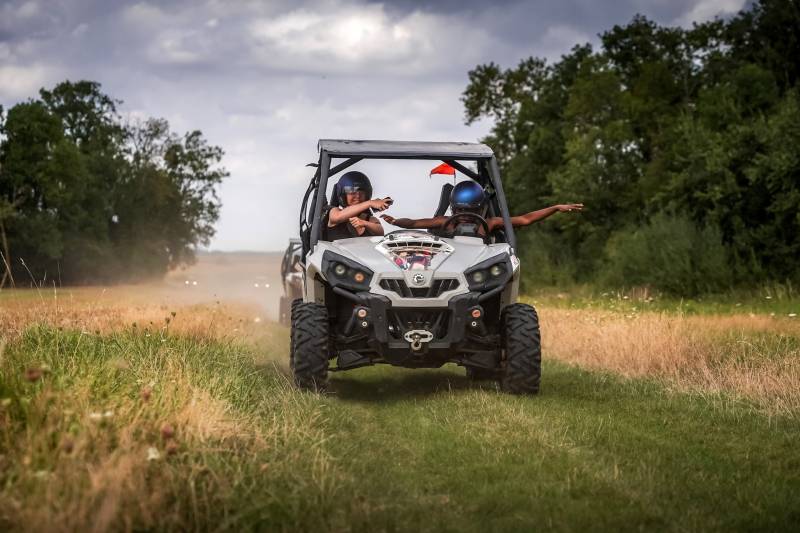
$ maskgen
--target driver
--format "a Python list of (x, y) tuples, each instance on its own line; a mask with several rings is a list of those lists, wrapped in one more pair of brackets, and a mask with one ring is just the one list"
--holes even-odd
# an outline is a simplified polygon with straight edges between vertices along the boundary
[[(469, 213), (480, 216), (485, 197), (483, 189), (479, 184), (473, 181), (464, 181), (457, 184), (451, 192), (450, 203), (453, 215)], [(574, 203), (572, 204), (558, 204), (522, 215), (510, 217), (513, 227), (524, 227), (546, 218), (557, 212), (581, 211), (584, 207), (582, 203)], [(395, 218), (388, 215), (381, 215), (383, 219), (390, 224), (408, 229), (429, 229), (440, 228), (452, 217), (443, 216), (421, 219)], [(492, 217), (486, 220), (490, 233), (496, 229), (503, 227), (503, 217)], [(479, 226), (478, 233), (483, 236), (483, 228)]]
[(360, 171), (350, 171), (341, 176), (337, 184), (338, 198), (331, 198), (336, 205), (331, 205), (323, 216), (327, 216), (327, 240), (331, 241), (362, 236), (379, 236), (384, 234), (383, 229), (379, 221), (371, 215), (372, 210), (382, 211), (388, 208), (392, 202), (391, 198), (371, 200), (372, 188), (369, 178)]

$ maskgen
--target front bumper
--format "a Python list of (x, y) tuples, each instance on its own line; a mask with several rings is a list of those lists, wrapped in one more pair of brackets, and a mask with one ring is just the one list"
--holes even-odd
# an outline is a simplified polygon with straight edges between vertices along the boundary
[[(480, 367), (493, 368), (499, 359), (499, 339), (497, 335), (487, 334), (483, 323), (476, 329), (469, 313), (479, 307), (480, 293), (472, 292), (455, 296), (449, 300), (447, 307), (422, 307), (418, 308), (394, 307), (386, 296), (363, 292), (358, 294), (359, 306), (368, 310), (367, 328), (360, 328), (361, 321), (356, 324), (357, 334), (350, 337), (354, 342), (348, 342), (348, 337), (341, 337), (340, 352), (345, 351), (363, 352), (366, 347), (373, 362), (384, 362), (399, 366), (414, 367), (439, 367), (448, 361)], [(416, 327), (413, 322), (434, 324), (430, 331), (434, 336), (427, 342), (423, 342), (415, 350), (404, 335)]]

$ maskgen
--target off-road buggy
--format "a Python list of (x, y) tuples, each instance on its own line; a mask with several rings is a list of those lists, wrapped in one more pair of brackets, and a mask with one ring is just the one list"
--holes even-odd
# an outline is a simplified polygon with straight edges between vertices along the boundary
[(301, 252), (302, 248), (300, 238), (291, 238), (282, 258), (280, 274), (284, 294), (280, 297), (279, 306), (279, 320), (282, 325), (290, 326), (290, 315), (291, 303), (296, 299), (302, 298), (303, 292), (303, 284)]
[[(296, 385), (302, 389), (325, 390), (329, 371), (340, 371), (380, 363), (413, 368), (435, 368), (451, 362), (465, 367), (469, 379), (498, 379), (502, 389), (512, 393), (538, 393), (540, 383), (541, 363), (540, 333), (536, 311), (529, 305), (517, 303), (520, 264), (515, 252), (515, 239), (496, 159), (488, 145), (467, 143), (319, 140), (319, 161), (301, 206), (300, 227), (303, 280), (302, 298), (292, 301), (290, 363)], [(357, 237), (332, 241), (326, 240), (327, 184), (339, 173), (364, 159), (413, 159), (445, 162), (482, 186), (487, 196), (483, 214), (454, 215), (438, 231), (398, 230), (381, 237)], [(444, 215), (449, 205), (449, 184), (444, 185), (435, 216)], [(504, 220), (503, 228), (490, 234), (485, 218), (499, 216)]]

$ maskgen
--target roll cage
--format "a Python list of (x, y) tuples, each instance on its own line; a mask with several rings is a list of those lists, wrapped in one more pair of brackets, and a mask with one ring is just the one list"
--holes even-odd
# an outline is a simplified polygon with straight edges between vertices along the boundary
[[(388, 141), (362, 140), (343, 140), (321, 139), (318, 144), (319, 156), (318, 163), (308, 164), (316, 169), (303, 198), (300, 215), (300, 232), (303, 260), (313, 249), (321, 237), (322, 210), (327, 202), (326, 194), (328, 179), (364, 159), (438, 160), (446, 163), (481, 185), (487, 193), (487, 217), (501, 216), (504, 223), (503, 230), (496, 233), (496, 240), (510, 244), (512, 251), (515, 247), (515, 237), (500, 177), (499, 166), (491, 149), (484, 144), (476, 143)], [(467, 167), (462, 162), (475, 162), (477, 171)]]

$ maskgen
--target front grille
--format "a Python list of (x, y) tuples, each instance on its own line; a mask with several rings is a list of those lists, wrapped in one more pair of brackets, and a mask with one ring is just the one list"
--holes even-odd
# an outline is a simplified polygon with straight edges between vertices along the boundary
[(450, 315), (450, 311), (446, 309), (438, 310), (418, 310), (396, 309), (389, 309), (387, 313), (389, 325), (388, 329), (390, 337), (396, 340), (403, 340), (406, 332), (417, 329), (421, 329), (432, 332), (435, 341), (443, 339), (447, 336), (449, 327)]
[(410, 298), (434, 298), (439, 296), (443, 293), (458, 288), (459, 284), (459, 280), (452, 278), (445, 279), (435, 279), (430, 287), (419, 288), (413, 287), (409, 287), (403, 279), (382, 279), (380, 285), (383, 289), (394, 292), (403, 297)]

